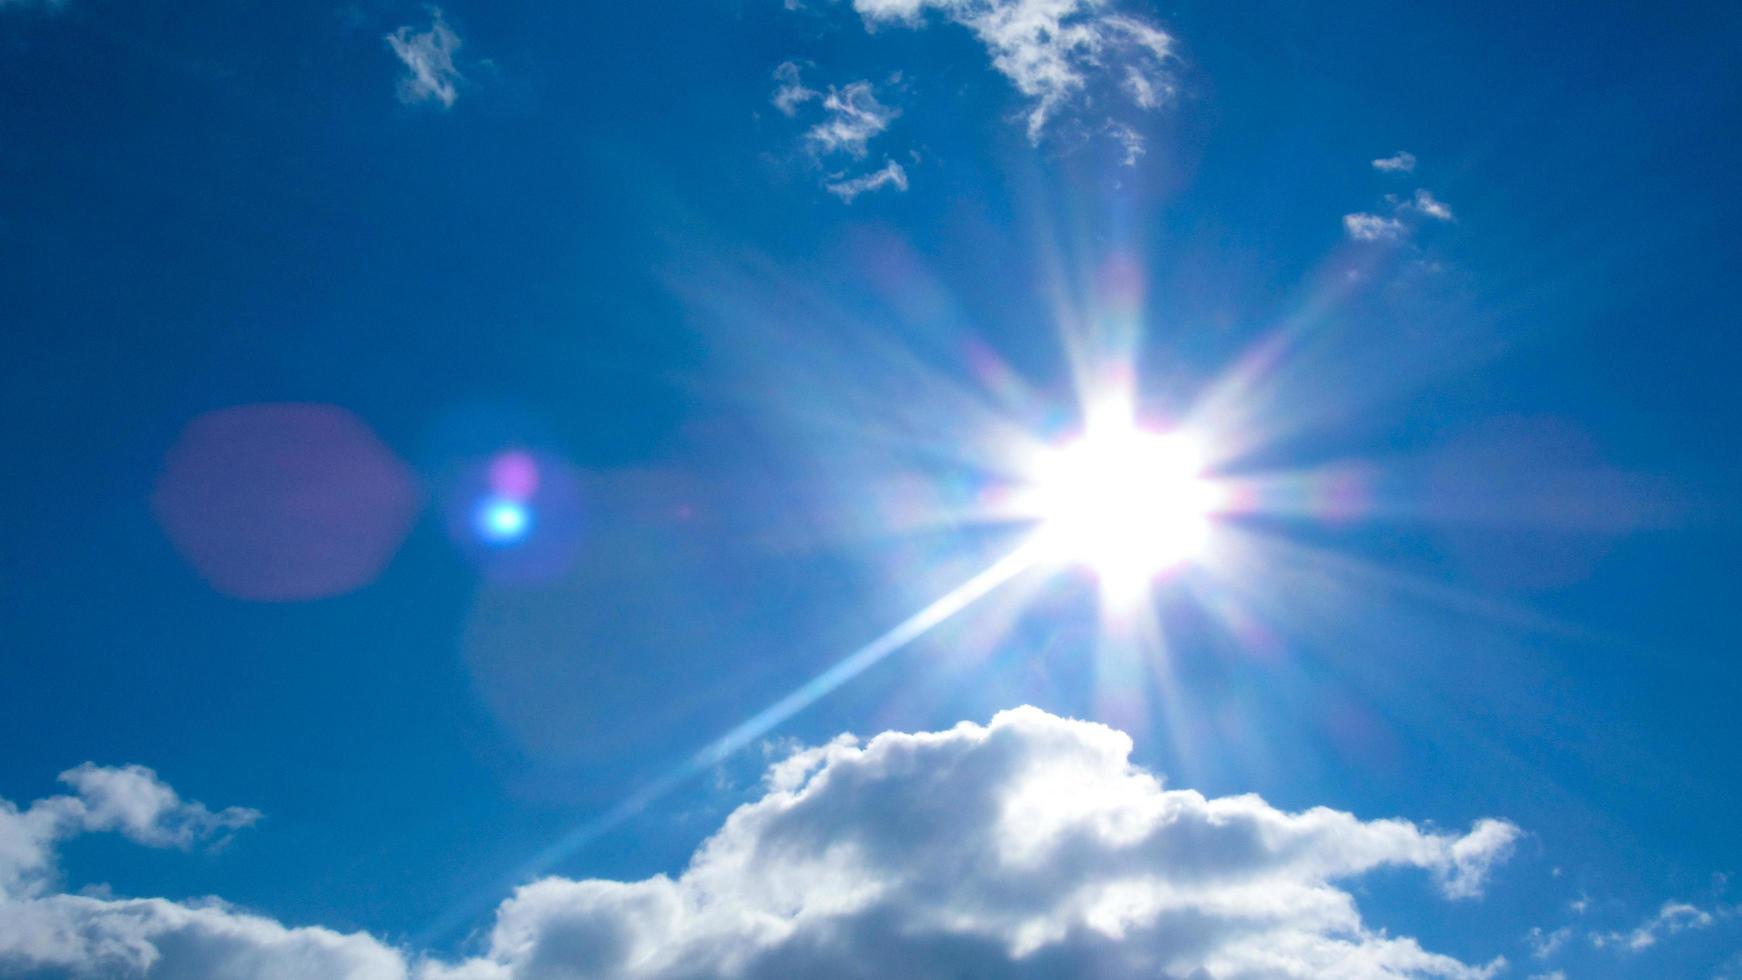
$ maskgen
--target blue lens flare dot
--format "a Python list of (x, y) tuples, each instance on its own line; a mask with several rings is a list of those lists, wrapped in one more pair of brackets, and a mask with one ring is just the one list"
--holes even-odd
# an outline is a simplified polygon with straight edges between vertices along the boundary
[(523, 501), (497, 497), (484, 500), (479, 506), (475, 520), (477, 531), (486, 542), (498, 545), (512, 544), (524, 539), (531, 527), (532, 517), (530, 510)]

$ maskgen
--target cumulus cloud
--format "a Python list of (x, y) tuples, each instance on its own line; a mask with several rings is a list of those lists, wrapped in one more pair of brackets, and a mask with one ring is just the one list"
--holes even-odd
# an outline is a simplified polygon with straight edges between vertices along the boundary
[(215, 813), (197, 801), (184, 801), (151, 770), (141, 766), (103, 767), (87, 763), (62, 773), (58, 779), (76, 792), (44, 798), (21, 810), (7, 800), (0, 800), (0, 896), (33, 894), (45, 887), (52, 874), (55, 845), (61, 840), (87, 832), (117, 832), (145, 846), (187, 848), (203, 841), (222, 840), (228, 832), (251, 825), (261, 817), (258, 811), (234, 806)]
[(1402, 222), (1397, 219), (1385, 217), (1370, 213), (1353, 213), (1342, 216), (1343, 225), (1348, 236), (1356, 241), (1396, 241), (1404, 236), (1406, 229)]
[(1392, 156), (1373, 160), (1371, 164), (1374, 168), (1383, 172), (1400, 173), (1409, 173), (1414, 171), (1417, 160), (1415, 156), (1409, 152), (1400, 150)]
[(1486, 977), (1500, 964), (1473, 966), (1367, 926), (1342, 882), (1381, 867), (1416, 867), (1431, 873), (1447, 896), (1473, 896), (1519, 834), (1511, 824), (1483, 820), (1468, 835), (1437, 834), (1401, 820), (1366, 820), (1324, 808), (1289, 814), (1254, 796), (1209, 799), (1189, 790), (1172, 790), (1128, 761), (1132, 742), (1118, 731), (1025, 708), (935, 734), (883, 733), (864, 745), (849, 739), (800, 753), (771, 770), (765, 797), (734, 812), (679, 876), (629, 881), (546, 879), (523, 887), (500, 908), (485, 956), (463, 965), (467, 977), (554, 977), (565, 963), (586, 962), (599, 977), (1002, 976)]
[(1430, 192), (1424, 189), (1417, 189), (1410, 205), (1417, 211), (1428, 216), (1441, 221), (1451, 221), (1455, 218), (1450, 208), (1442, 202), (1438, 201)]
[[(195, 902), (0, 891), (0, 972), (10, 969), (80, 976), (388, 980), (533, 980), (580, 976), (605, 978), (1010, 976), (1055, 977), (1217, 977), (1485, 978), (1505, 963), (1469, 964), (1367, 924), (1346, 884), (1380, 868), (1419, 868), (1451, 899), (1475, 897), (1520, 834), (1510, 823), (1485, 819), (1461, 835), (1393, 819), (1367, 821), (1326, 807), (1287, 813), (1252, 795), (1212, 799), (1164, 784), (1130, 762), (1131, 740), (1113, 729), (1023, 708), (938, 733), (886, 732), (864, 743), (849, 737), (794, 754), (769, 768), (761, 798), (734, 811), (679, 875), (628, 881), (547, 878), (524, 885), (500, 906), (479, 955), (454, 964), (412, 955), (363, 934), (290, 927), (213, 900)], [(87, 829), (138, 829), (141, 843), (181, 842), (185, 826), (220, 829), (253, 819), (184, 802), (152, 777), (152, 806), (104, 808), (119, 797), (88, 778), (69, 780), (79, 794), (0, 810), (0, 847)], [(47, 860), (26, 847), (25, 862), (40, 869)], [(81, 815), (64, 825), (63, 808)]]
[(461, 45), (461, 40), (447, 24), (440, 8), (432, 6), (429, 11), (433, 20), (427, 30), (418, 31), (410, 25), (402, 26), (385, 37), (386, 42), (405, 67), (407, 72), (400, 80), (398, 89), (400, 101), (408, 104), (436, 101), (446, 108), (451, 107), (458, 98), (457, 84), (462, 77), (454, 62), (454, 54)]
[(1175, 43), (1168, 33), (1138, 18), (1111, 11), (1103, 0), (854, 0), (854, 8), (869, 27), (922, 25), (930, 11), (969, 30), (987, 50), (993, 66), (1028, 100), (1027, 131), (1031, 141), (1039, 142), (1049, 122), (1066, 107), (1085, 99), (1093, 82), (1105, 80), (1141, 109), (1153, 109), (1167, 102), (1177, 87), (1170, 68)]
[(834, 180), (825, 185), (827, 190), (849, 204), (861, 194), (891, 186), (898, 191), (905, 191), (909, 188), (905, 169), (898, 163), (890, 159), (883, 168), (857, 177)]
[(869, 81), (856, 81), (837, 89), (831, 86), (822, 103), (826, 117), (808, 130), (805, 136), (806, 142), (819, 154), (845, 153), (856, 158), (862, 158), (866, 155), (868, 142), (887, 128), (900, 112), (879, 102)]
[(319, 927), (288, 928), (272, 920), (243, 912), (219, 902), (180, 903), (157, 899), (114, 900), (72, 895), (57, 895), (23, 901), (0, 899), (0, 973), (13, 966), (38, 976), (47, 971), (80, 978), (162, 977), (195, 980), (402, 980), (408, 973), (402, 954), (363, 933), (343, 934)]
[(820, 96), (819, 92), (802, 84), (800, 67), (796, 62), (788, 61), (777, 66), (773, 73), (776, 84), (776, 88), (770, 102), (783, 114), (790, 117), (795, 115), (800, 105)]
[(1592, 933), (1592, 944), (1599, 948), (1613, 948), (1637, 953), (1656, 945), (1660, 939), (1691, 929), (1711, 927), (1716, 918), (1714, 913), (1685, 902), (1671, 901), (1661, 906), (1655, 915), (1629, 932)]
[(214, 811), (199, 802), (184, 800), (150, 770), (140, 766), (104, 767), (86, 763), (59, 776), (74, 792), (38, 800), (25, 809), (0, 799), (0, 972), (95, 977), (251, 978), (385, 980), (405, 976), (403, 957), (371, 937), (316, 928), (290, 928), (212, 900), (183, 904), (158, 898), (114, 899), (53, 892), (56, 845), (70, 837), (90, 832), (116, 832), (144, 846), (187, 849), (202, 843), (222, 842), (230, 832), (257, 822), (260, 812), (237, 806)]

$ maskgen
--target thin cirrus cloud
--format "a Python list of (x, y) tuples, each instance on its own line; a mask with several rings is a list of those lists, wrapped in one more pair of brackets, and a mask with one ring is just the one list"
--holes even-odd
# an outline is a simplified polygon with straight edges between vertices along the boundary
[(1663, 904), (1654, 915), (1633, 929), (1626, 931), (1593, 932), (1591, 936), (1592, 945), (1598, 948), (1611, 948), (1636, 953), (1654, 946), (1662, 939), (1688, 930), (1710, 928), (1720, 916), (1734, 915), (1736, 910), (1726, 907), (1711, 911), (1686, 902), (1671, 901)]
[(1400, 220), (1375, 214), (1362, 212), (1344, 215), (1342, 220), (1345, 231), (1349, 238), (1362, 242), (1395, 241), (1400, 239), (1406, 234), (1406, 228)]
[(1430, 192), (1424, 189), (1417, 189), (1414, 194), (1413, 200), (1410, 206), (1422, 214), (1440, 221), (1451, 221), (1455, 218), (1450, 208), (1442, 202), (1438, 201)]
[(851, 203), (859, 195), (888, 187), (901, 191), (908, 190), (908, 180), (905, 170), (897, 161), (889, 160), (882, 169), (855, 177), (829, 181), (825, 186), (828, 191), (847, 203)]
[[(805, 85), (798, 61), (782, 62), (773, 72), (775, 87), (769, 101), (786, 117), (795, 118), (814, 103), (814, 120), (805, 131), (800, 142), (817, 165), (833, 157), (861, 161), (868, 155), (870, 143), (886, 132), (902, 112), (880, 99), (875, 85), (868, 80), (854, 81), (838, 87), (830, 85), (825, 93)], [(887, 160), (883, 167), (851, 176), (845, 170), (832, 173), (823, 182), (824, 189), (848, 204), (861, 195), (886, 188), (904, 192), (909, 186), (906, 170), (894, 160)]]
[(773, 74), (777, 84), (770, 102), (784, 115), (791, 117), (796, 115), (800, 106), (805, 103), (820, 97), (820, 92), (803, 84), (801, 77), (801, 68), (797, 62), (787, 61), (777, 66)]
[(1410, 173), (1414, 171), (1417, 161), (1415, 156), (1410, 152), (1401, 150), (1389, 157), (1374, 159), (1371, 163), (1374, 168), (1383, 172), (1398, 173)]
[(1039, 143), (1049, 124), (1066, 109), (1091, 102), (1096, 85), (1109, 84), (1139, 109), (1155, 109), (1166, 103), (1178, 88), (1170, 65), (1175, 57), (1173, 36), (1137, 17), (1115, 11), (1099, 0), (854, 0), (853, 6), (868, 27), (923, 25), (929, 12), (968, 29), (986, 49), (993, 66), (1029, 101), (1025, 124), (1031, 142)]
[(880, 102), (871, 83), (867, 81), (855, 81), (837, 89), (831, 86), (821, 100), (825, 118), (811, 127), (805, 134), (805, 140), (819, 154), (845, 153), (855, 158), (864, 158), (869, 141), (885, 131), (901, 112)]
[[(683, 874), (630, 881), (548, 878), (529, 883), (500, 904), (479, 956), (453, 963), (391, 946), (365, 934), (285, 925), (212, 900), (117, 899), (32, 890), (13, 872), (0, 892), (0, 966), (120, 977), (149, 975), (397, 980), (517, 980), (570, 975), (610, 978), (853, 976), (1321, 976), (1485, 978), (1503, 968), (1503, 959), (1473, 965), (1366, 924), (1348, 885), (1381, 868), (1425, 871), (1446, 899), (1474, 899), (1520, 836), (1509, 822), (1482, 819), (1466, 834), (1439, 833), (1402, 820), (1365, 820), (1323, 807), (1289, 814), (1252, 795), (1212, 799), (1164, 784), (1130, 762), (1131, 739), (1108, 727), (1022, 708), (938, 733), (886, 732), (864, 743), (848, 737), (786, 757), (769, 769), (762, 797), (737, 809), (696, 851)], [(55, 839), (108, 825), (46, 820), (70, 798), (95, 808), (97, 791), (79, 783), (79, 794), (17, 808), (0, 800), (0, 874), (24, 861), (44, 881)], [(200, 839), (253, 811), (209, 812), (152, 779), (157, 803), (136, 812), (144, 828), (191, 813)], [(137, 835), (142, 844), (184, 840), (180, 831)]]
[(1533, 927), (1526, 936), (1526, 943), (1530, 948), (1532, 956), (1538, 959), (1547, 959), (1560, 950), (1572, 936), (1572, 927), (1563, 927), (1550, 931), (1546, 931), (1540, 927)]
[(429, 10), (432, 20), (428, 28), (421, 31), (410, 25), (401, 26), (384, 38), (405, 69), (398, 85), (398, 96), (405, 104), (438, 103), (444, 108), (451, 108), (459, 98), (458, 85), (462, 78), (454, 59), (455, 52), (461, 47), (461, 39), (448, 25), (440, 8), (431, 6)]

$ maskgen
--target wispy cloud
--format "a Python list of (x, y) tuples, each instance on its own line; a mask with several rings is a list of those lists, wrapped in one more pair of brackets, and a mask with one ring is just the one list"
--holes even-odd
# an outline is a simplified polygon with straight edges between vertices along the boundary
[[(1443, 222), (1453, 222), (1455, 217), (1450, 207), (1425, 188), (1417, 188), (1409, 199), (1390, 193), (1385, 194), (1383, 200), (1390, 209), (1390, 215), (1371, 212), (1358, 212), (1343, 215), (1342, 221), (1345, 232), (1351, 240), (1366, 242), (1397, 242), (1409, 238), (1425, 218)], [(1415, 156), (1400, 150), (1394, 157), (1371, 161), (1374, 167), (1383, 171), (1409, 172), (1413, 170), (1417, 162)]]
[(856, 158), (864, 158), (869, 140), (885, 131), (901, 111), (878, 102), (873, 85), (867, 81), (856, 81), (837, 89), (831, 86), (822, 103), (826, 117), (807, 132), (804, 138), (819, 155), (844, 152)]
[(859, 195), (891, 186), (898, 191), (907, 191), (909, 182), (904, 168), (897, 162), (891, 160), (881, 169), (856, 177), (831, 181), (825, 185), (827, 190), (849, 204)]
[(770, 102), (784, 115), (791, 117), (796, 114), (800, 105), (820, 96), (819, 92), (803, 85), (801, 78), (801, 70), (798, 63), (791, 61), (780, 63), (772, 73), (777, 84)]
[(1455, 218), (1450, 208), (1442, 202), (1438, 201), (1430, 192), (1424, 189), (1417, 189), (1414, 194), (1413, 202), (1410, 206), (1420, 213), (1441, 221), (1451, 221)]
[(1406, 228), (1400, 220), (1369, 213), (1351, 213), (1343, 216), (1343, 225), (1348, 236), (1356, 241), (1395, 241), (1400, 239), (1406, 234)]
[(446, 108), (453, 106), (458, 97), (458, 83), (463, 79), (455, 64), (454, 55), (463, 43), (448, 25), (440, 8), (431, 6), (429, 10), (433, 21), (426, 30), (420, 31), (409, 25), (402, 26), (385, 37), (387, 44), (406, 68), (406, 73), (400, 80), (398, 90), (400, 101), (410, 104), (434, 101)]
[[(1642, 951), (1655, 945), (1663, 938), (1688, 930), (1707, 928), (1716, 921), (1715, 913), (1685, 902), (1671, 901), (1662, 905), (1654, 916), (1627, 932), (1615, 932), (1591, 933), (1592, 944), (1599, 948), (1614, 948), (1632, 952)], [(1718, 914), (1726, 914), (1727, 910), (1720, 910)]]
[(1128, 167), (1134, 167), (1140, 158), (1146, 151), (1146, 144), (1142, 135), (1134, 128), (1124, 122), (1112, 121), (1107, 126), (1108, 135), (1123, 149), (1123, 164)]
[[(862, 194), (889, 187), (904, 191), (909, 187), (906, 170), (891, 158), (881, 168), (853, 176), (839, 167), (838, 157), (862, 160), (869, 154), (869, 143), (888, 131), (892, 122), (901, 115), (901, 110), (880, 100), (877, 88), (870, 80), (857, 80), (840, 86), (830, 85), (823, 92), (804, 84), (800, 62), (789, 60), (778, 65), (772, 72), (776, 85), (770, 101), (784, 116), (812, 120), (799, 139), (810, 165), (828, 175), (821, 180), (823, 188), (848, 204)], [(891, 76), (890, 85), (898, 84), (899, 74)]]
[(1174, 57), (1174, 40), (1168, 33), (1134, 16), (1112, 12), (1102, 0), (854, 0), (854, 8), (870, 28), (887, 25), (920, 26), (930, 11), (970, 30), (987, 50), (993, 67), (1028, 99), (1027, 130), (1030, 141), (1039, 142), (1050, 121), (1069, 106), (1084, 100), (1096, 80), (1104, 80), (1140, 109), (1153, 109), (1165, 103), (1178, 88), (1169, 65)]
[(621, 979), (723, 976), (1330, 976), (1479, 980), (1495, 975), (1505, 960), (1476, 965), (1426, 950), (1414, 939), (1367, 927), (1345, 883), (1386, 867), (1422, 869), (1450, 899), (1474, 897), (1520, 835), (1510, 823), (1485, 819), (1460, 836), (1393, 819), (1368, 821), (1323, 807), (1291, 814), (1252, 795), (1216, 798), (1172, 788), (1130, 762), (1132, 739), (1112, 729), (1024, 708), (937, 733), (886, 732), (864, 743), (847, 736), (772, 764), (760, 798), (737, 809), (696, 851), (682, 874), (627, 881), (549, 877), (522, 886), (501, 904), (476, 957), (455, 964), (363, 934), (285, 925), (208, 899), (195, 903), (52, 893), (16, 884), (49, 879), (52, 842), (72, 833), (113, 826), (148, 844), (185, 838), (168, 827), (185, 818), (201, 829), (188, 840), (253, 821), (253, 810), (209, 810), (181, 799), (146, 770), (74, 770), (67, 779), (79, 792), (20, 808), (0, 799), (0, 961), (29, 975), (200, 976), (286, 980), (522, 980), (574, 974)]
[(1539, 927), (1533, 927), (1526, 936), (1526, 942), (1535, 958), (1546, 959), (1554, 955), (1572, 936), (1572, 927), (1562, 927), (1548, 932)]
[(1392, 156), (1373, 160), (1371, 165), (1376, 169), (1384, 172), (1399, 173), (1409, 173), (1414, 171), (1417, 161), (1415, 156), (1409, 152), (1400, 150)]

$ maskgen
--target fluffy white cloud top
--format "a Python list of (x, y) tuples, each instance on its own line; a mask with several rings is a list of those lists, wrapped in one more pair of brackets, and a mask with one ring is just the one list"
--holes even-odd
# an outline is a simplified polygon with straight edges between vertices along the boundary
[(406, 970), (401, 954), (365, 935), (343, 935), (321, 928), (291, 929), (265, 918), (240, 912), (214, 899), (184, 904), (153, 898), (127, 900), (55, 893), (55, 846), (81, 833), (117, 832), (144, 846), (183, 848), (222, 842), (230, 832), (257, 822), (259, 811), (236, 806), (214, 811), (198, 802), (184, 800), (150, 770), (140, 766), (102, 767), (86, 763), (59, 776), (74, 792), (38, 800), (25, 809), (0, 799), (0, 975), (122, 977), (298, 980), (321, 977), (357, 980), (404, 977)]
[(406, 72), (400, 79), (398, 90), (401, 101), (410, 104), (434, 101), (447, 108), (452, 106), (458, 99), (458, 83), (462, 77), (455, 64), (454, 55), (461, 45), (461, 40), (448, 25), (440, 8), (431, 6), (429, 10), (433, 21), (426, 30), (420, 31), (409, 25), (400, 27), (385, 37), (387, 44), (405, 67)]
[(1171, 35), (1139, 18), (1118, 12), (1104, 0), (854, 0), (853, 5), (869, 28), (890, 25), (918, 26), (931, 12), (968, 29), (986, 48), (993, 66), (1028, 99), (1027, 129), (1030, 139), (1038, 143), (1049, 122), (1067, 106), (1084, 98), (1094, 80), (1107, 80), (1140, 109), (1154, 109), (1168, 100), (1177, 88), (1169, 65), (1175, 53)]
[[(1492, 976), (1504, 961), (1473, 966), (1367, 924), (1346, 884), (1381, 867), (1419, 868), (1451, 899), (1475, 897), (1520, 833), (1505, 821), (1481, 820), (1466, 834), (1443, 833), (1400, 820), (1365, 820), (1327, 808), (1285, 813), (1253, 795), (1214, 799), (1172, 788), (1130, 762), (1131, 741), (1115, 729), (1023, 708), (933, 734), (886, 732), (864, 743), (848, 737), (793, 755), (770, 768), (762, 797), (735, 810), (678, 875), (627, 881), (548, 878), (525, 885), (501, 905), (479, 955), (455, 964), (414, 957), (365, 935), (287, 926), (216, 902), (111, 899), (10, 888), (0, 899), (0, 966), (68, 976), (396, 980), (552, 980), (560, 978), (1035, 976), (1469, 978)], [(46, 868), (57, 827), (118, 829), (147, 844), (191, 842), (245, 821), (238, 810), (214, 814), (152, 781), (158, 809), (59, 824), (57, 797), (21, 810), (6, 803), (0, 823), (1, 867)], [(100, 812), (99, 799), (73, 780), (82, 814)]]
[(599, 977), (914, 977), (939, 976), (1484, 977), (1498, 965), (1472, 966), (1368, 927), (1341, 882), (1386, 866), (1424, 868), (1450, 898), (1474, 896), (1519, 835), (1511, 824), (1486, 819), (1464, 835), (1436, 833), (1399, 820), (1366, 821), (1325, 808), (1287, 814), (1253, 795), (1210, 800), (1190, 790), (1171, 790), (1130, 762), (1131, 740), (1113, 729), (1024, 708), (939, 733), (883, 733), (864, 745), (847, 738), (799, 754), (772, 768), (765, 797), (734, 812), (677, 878), (659, 876), (635, 882), (547, 879), (524, 886), (500, 908), (486, 953), (446, 977), (533, 978), (565, 976), (565, 964), (584, 962)]
[(342, 934), (323, 928), (288, 928), (272, 920), (238, 911), (216, 900), (184, 903), (155, 899), (114, 900), (64, 894), (24, 901), (0, 900), (0, 976), (15, 967), (30, 971), (29, 976), (56, 975), (84, 978), (174, 978), (178, 980), (400, 980), (408, 975), (401, 953), (364, 934)]
[(74, 790), (73, 794), (47, 797), (22, 810), (9, 801), (0, 799), (0, 897), (37, 894), (50, 884), (54, 870), (54, 848), (59, 841), (86, 832), (118, 832), (143, 846), (188, 848), (201, 841), (220, 840), (230, 831), (251, 825), (261, 817), (258, 811), (234, 806), (215, 813), (196, 801), (183, 801), (149, 769), (141, 766), (102, 767), (87, 763), (60, 774), (59, 780)]

